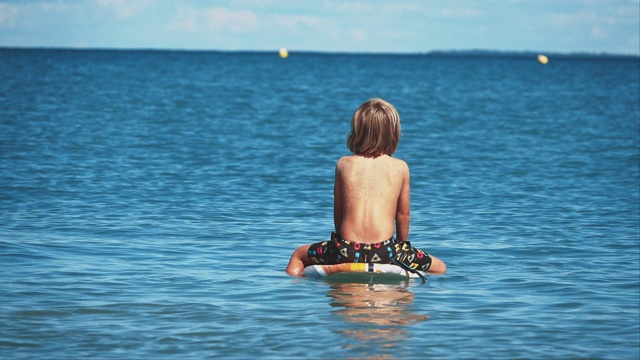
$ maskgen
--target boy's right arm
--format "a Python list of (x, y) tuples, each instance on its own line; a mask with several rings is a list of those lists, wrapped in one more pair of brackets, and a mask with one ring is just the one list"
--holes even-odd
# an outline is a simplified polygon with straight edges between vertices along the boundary
[(407, 164), (403, 162), (402, 176), (403, 178), (402, 185), (397, 204), (395, 221), (396, 219), (396, 240), (399, 242), (403, 242), (408, 240), (410, 221), (410, 172)]

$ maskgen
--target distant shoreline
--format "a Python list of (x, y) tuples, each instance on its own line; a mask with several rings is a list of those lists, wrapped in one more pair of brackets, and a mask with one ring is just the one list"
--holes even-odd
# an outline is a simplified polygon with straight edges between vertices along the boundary
[[(490, 50), (475, 49), (467, 50), (437, 50), (421, 52), (356, 52), (297, 50), (293, 49), (288, 52), (293, 55), (339, 55), (362, 56), (414, 56), (437, 57), (503, 57), (526, 58), (534, 57), (540, 54), (555, 58), (595, 58), (618, 59), (640, 59), (640, 55), (629, 54), (578, 52), (568, 52), (564, 53), (537, 51), (512, 51)], [(146, 52), (189, 53), (228, 53), (251, 54), (278, 54), (278, 49), (270, 50), (228, 50), (206, 49), (174, 49), (152, 48), (103, 48), (51, 47), (28, 47), (0, 46), (0, 51), (11, 50), (48, 51), (81, 51)]]

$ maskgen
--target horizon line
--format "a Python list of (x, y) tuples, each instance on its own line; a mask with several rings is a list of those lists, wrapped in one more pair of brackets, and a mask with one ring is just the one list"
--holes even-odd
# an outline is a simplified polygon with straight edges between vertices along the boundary
[[(640, 58), (640, 54), (606, 52), (574, 51), (567, 52), (547, 51), (525, 50), (500, 50), (476, 48), (470, 49), (443, 49), (423, 51), (390, 52), (374, 51), (341, 51), (319, 50), (292, 50), (287, 48), (289, 55), (294, 54), (315, 54), (338, 55), (387, 55), (407, 56), (448, 55), (469, 55), (486, 56), (495, 55), (528, 56), (541, 54), (562, 57), (573, 57), (577, 56), (600, 57)], [(62, 46), (10, 46), (0, 45), (0, 50), (6, 49), (29, 50), (59, 50), (82, 51), (129, 51), (184, 52), (204, 52), (227, 53), (278, 53), (279, 48), (271, 50), (233, 49), (235, 50), (222, 49), (186, 48), (134, 47), (84, 47)]]

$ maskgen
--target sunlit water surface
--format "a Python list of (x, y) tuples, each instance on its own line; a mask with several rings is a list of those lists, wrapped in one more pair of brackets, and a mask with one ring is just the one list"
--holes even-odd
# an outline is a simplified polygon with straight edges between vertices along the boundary
[[(492, 56), (476, 57), (295, 54), (284, 60), (271, 53), (0, 50), (0, 358), (50, 358), (233, 358), (459, 358), (590, 358), (637, 359), (640, 355), (639, 155), (640, 63), (637, 58), (595, 58), (555, 57), (544, 67), (533, 58)], [(407, 161), (412, 171), (412, 242), (447, 262), (448, 274), (429, 277), (428, 283), (360, 284), (289, 278), (283, 270), (297, 245), (327, 239), (332, 228), (332, 191), (335, 160), (348, 153), (345, 143), (352, 111), (370, 97), (384, 97), (399, 109), (404, 133), (396, 156)]]

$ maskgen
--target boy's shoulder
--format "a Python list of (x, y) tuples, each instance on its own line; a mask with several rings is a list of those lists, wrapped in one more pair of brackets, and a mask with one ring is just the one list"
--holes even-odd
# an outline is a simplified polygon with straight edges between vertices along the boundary
[(409, 171), (409, 167), (407, 163), (404, 160), (396, 158), (390, 157), (391, 161), (392, 160), (399, 171), (408, 173)]
[(356, 155), (347, 155), (340, 157), (337, 162), (338, 164), (347, 162), (352, 161), (358, 156)]

